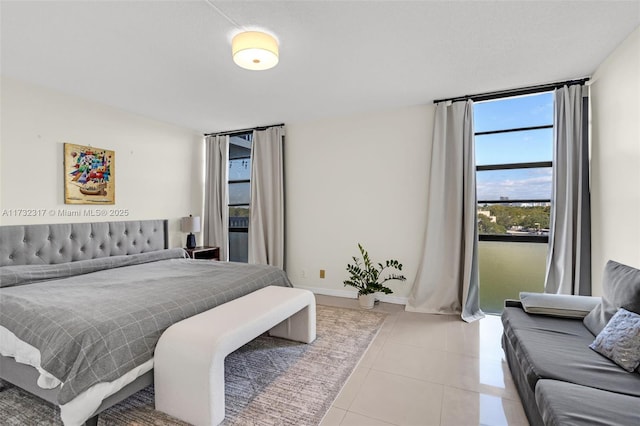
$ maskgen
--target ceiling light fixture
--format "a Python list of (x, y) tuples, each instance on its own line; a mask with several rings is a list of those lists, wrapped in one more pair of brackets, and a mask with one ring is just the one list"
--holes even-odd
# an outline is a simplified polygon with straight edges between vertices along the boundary
[(214, 4), (214, 0), (203, 0), (210, 6), (221, 16), (242, 31), (232, 38), (232, 54), (234, 62), (240, 67), (251, 70), (266, 70), (272, 68), (278, 64), (279, 60), (279, 49), (278, 42), (274, 36), (264, 32), (254, 30), (250, 31), (225, 14), (219, 7)]
[(234, 62), (240, 67), (251, 70), (266, 70), (272, 68), (278, 64), (279, 60), (279, 48), (278, 43), (274, 37), (264, 32), (252, 31), (246, 31), (240, 33), (233, 37), (232, 42), (232, 52)]

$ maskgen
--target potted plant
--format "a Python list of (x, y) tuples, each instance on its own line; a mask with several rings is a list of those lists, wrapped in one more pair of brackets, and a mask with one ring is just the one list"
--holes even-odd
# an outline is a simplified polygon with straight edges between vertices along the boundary
[(371, 261), (367, 251), (358, 242), (358, 247), (362, 257), (362, 261), (354, 256), (353, 258), (354, 264), (348, 264), (346, 268), (351, 277), (343, 282), (345, 286), (349, 285), (358, 289), (358, 297), (361, 308), (372, 309), (375, 301), (375, 292), (381, 292), (388, 294), (394, 293), (391, 289), (385, 286), (384, 283), (391, 280), (405, 281), (407, 279), (402, 275), (398, 275), (394, 273), (389, 273), (383, 278), (383, 272), (387, 269), (394, 269), (398, 271), (402, 271), (402, 265), (396, 260), (388, 260), (384, 263), (379, 263), (375, 264)]

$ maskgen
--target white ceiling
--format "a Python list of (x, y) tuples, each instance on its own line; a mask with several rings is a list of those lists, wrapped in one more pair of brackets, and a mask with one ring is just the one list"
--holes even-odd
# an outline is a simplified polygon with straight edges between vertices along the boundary
[(160, 1), (1, 1), (1, 71), (4, 75), (63, 91), (139, 114), (204, 132), (237, 129), (260, 125), (306, 121), (331, 116), (429, 103), (434, 99), (518, 87), (588, 76), (640, 23), (640, 1), (493, 1), (211, 1), (229, 18), (246, 29), (263, 29), (276, 35), (280, 42), (280, 64), (272, 70), (258, 72), (241, 69), (232, 62), (230, 40), (240, 30), (204, 0)]

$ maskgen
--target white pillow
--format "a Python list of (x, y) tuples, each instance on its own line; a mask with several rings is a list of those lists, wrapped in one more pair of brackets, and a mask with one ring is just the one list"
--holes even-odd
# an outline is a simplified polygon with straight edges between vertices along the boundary
[(558, 317), (582, 319), (596, 306), (600, 303), (601, 298), (588, 296), (560, 295), (554, 294), (520, 292), (520, 300), (526, 313), (554, 316)]

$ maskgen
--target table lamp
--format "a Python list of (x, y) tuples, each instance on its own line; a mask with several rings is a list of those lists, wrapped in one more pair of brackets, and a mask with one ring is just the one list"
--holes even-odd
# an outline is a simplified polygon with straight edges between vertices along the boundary
[(186, 246), (188, 249), (192, 249), (196, 247), (196, 240), (194, 232), (200, 232), (200, 217), (193, 217), (191, 214), (189, 217), (185, 217), (181, 218), (181, 232), (189, 233), (186, 242)]

